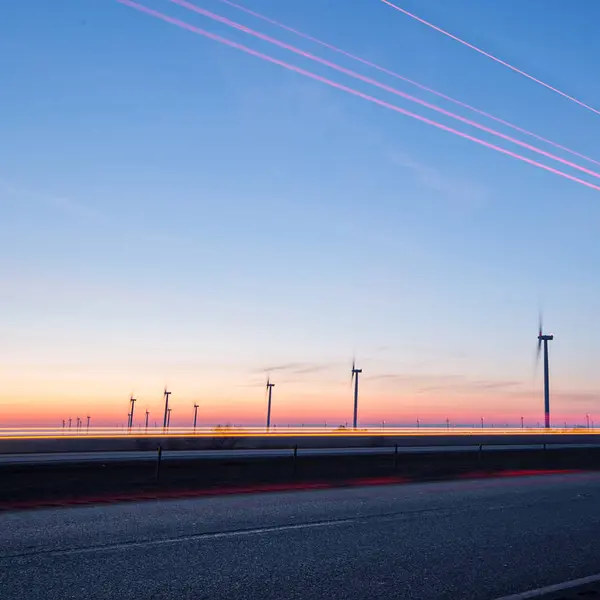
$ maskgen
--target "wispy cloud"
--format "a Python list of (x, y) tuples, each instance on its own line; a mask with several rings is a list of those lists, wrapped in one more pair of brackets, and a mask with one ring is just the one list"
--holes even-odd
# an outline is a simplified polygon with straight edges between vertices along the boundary
[(31, 201), (51, 207), (71, 216), (97, 221), (101, 220), (106, 222), (106, 217), (96, 209), (85, 204), (66, 197), (28, 189), (17, 186), (3, 179), (0, 179), (0, 192), (14, 196), (27, 201)]
[(419, 389), (417, 393), (437, 392), (441, 391), (446, 392), (466, 394), (484, 392), (491, 392), (512, 391), (523, 386), (523, 382), (510, 380), (471, 380), (467, 378), (457, 378), (453, 381), (441, 382), (436, 384), (425, 386)]
[(474, 180), (447, 174), (435, 167), (424, 163), (405, 153), (396, 150), (389, 153), (389, 160), (395, 165), (412, 173), (421, 186), (460, 203), (463, 207), (472, 208), (482, 205), (488, 200), (490, 193), (488, 189)]
[(277, 365), (273, 365), (263, 368), (254, 371), (254, 374), (266, 374), (276, 372), (281, 372), (287, 374), (299, 375), (300, 374), (308, 374), (326, 371), (335, 366), (331, 363), (296, 362), (291, 362)]
[(423, 374), (401, 373), (384, 373), (370, 376), (364, 378), (369, 381), (391, 382), (405, 387), (418, 394), (426, 394), (430, 392), (459, 393), (465, 394), (483, 392), (499, 392), (504, 391), (515, 392), (524, 386), (523, 382), (517, 380), (471, 379), (462, 374)]

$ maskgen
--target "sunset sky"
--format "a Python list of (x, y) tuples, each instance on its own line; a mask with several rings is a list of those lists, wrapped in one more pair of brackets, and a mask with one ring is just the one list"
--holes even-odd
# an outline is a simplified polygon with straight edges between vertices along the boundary
[[(0, 426), (59, 425), (64, 418), (91, 415), (94, 425), (125, 423), (130, 393), (137, 397), (138, 423), (146, 407), (160, 421), (164, 385), (172, 391), (173, 425), (190, 425), (196, 401), (200, 423), (264, 424), (266, 404), (264, 386), (268, 373), (274, 383), (274, 424), (338, 424), (352, 420), (351, 364), (354, 355), (362, 372), (359, 419), (364, 424), (442, 423), (448, 416), (453, 423), (510, 423), (543, 421), (542, 369), (534, 370), (538, 312), (542, 307), (547, 329), (557, 336), (551, 347), (553, 423), (584, 423), (586, 412), (600, 420), (600, 192), (445, 132), (141, 13), (112, 0), (11, 1), (0, 13)], [(600, 116), (521, 76), (375, 0), (239, 0), (248, 7), (600, 161)], [(400, 5), (600, 110), (598, 69), (600, 4), (557, 0), (493, 3), (474, 0), (397, 0)], [(139, 0), (142, 4), (591, 182), (600, 180), (205, 18), (165, 0)], [(265, 23), (216, 0), (193, 0), (197, 5), (599, 172), (600, 165), (569, 155)]]

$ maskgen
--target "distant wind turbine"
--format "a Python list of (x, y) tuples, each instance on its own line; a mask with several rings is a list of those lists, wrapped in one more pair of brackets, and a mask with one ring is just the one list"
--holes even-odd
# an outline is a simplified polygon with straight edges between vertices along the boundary
[(543, 328), (542, 319), (540, 315), (538, 336), (537, 359), (539, 362), (539, 358), (543, 345), (544, 355), (544, 399), (545, 421), (545, 428), (550, 429), (550, 390), (549, 373), (548, 350), (548, 342), (553, 340), (554, 336), (551, 334), (543, 334)]
[(169, 429), (170, 425), (171, 414), (172, 408), (168, 408), (167, 420), (166, 425), (167, 429)]
[(169, 406), (168, 408), (169, 402), (169, 397), (171, 393), (171, 392), (167, 391), (167, 390), (166, 386), (164, 392), (165, 404), (164, 417), (163, 424), (163, 428), (165, 428), (168, 426), (168, 422)]
[(353, 360), (352, 368), (351, 373), (351, 380), (354, 384), (354, 401), (353, 424), (353, 428), (356, 429), (357, 428), (358, 408), (359, 382), (359, 376), (362, 372), (362, 369), (356, 368), (355, 361)]
[(134, 413), (136, 399), (132, 396), (130, 398), (130, 414), (128, 426), (130, 429), (133, 425)]
[(145, 428), (147, 431), (148, 427), (149, 412), (146, 408), (145, 415)]
[(267, 416), (267, 420), (266, 427), (268, 431), (270, 429), (271, 419), (272, 397), (272, 388), (276, 385), (270, 381), (269, 377), (266, 384), (266, 390), (268, 398)]
[(197, 420), (197, 412), (199, 405), (196, 403), (194, 403), (194, 417), (193, 426), (194, 430), (196, 430)]

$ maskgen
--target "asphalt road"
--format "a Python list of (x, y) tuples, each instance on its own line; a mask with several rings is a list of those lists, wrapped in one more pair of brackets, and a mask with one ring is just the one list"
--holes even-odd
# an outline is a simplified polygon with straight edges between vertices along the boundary
[(600, 573), (600, 474), (561, 475), (225, 497), (20, 512), (0, 514), (0, 594), (1, 598), (61, 600), (74, 599), (261, 599), (270, 600), (324, 598), (336, 600), (407, 598), (483, 600)]
[[(155, 461), (157, 456), (156, 450), (133, 451), (61, 452), (6, 454), (0, 454), (0, 465), (68, 463), (89, 463)], [(282, 449), (192, 450), (162, 450), (162, 460), (207, 460), (216, 459), (292, 457), (294, 449)], [(298, 448), (298, 456), (346, 456), (394, 454), (395, 450), (394, 446), (387, 447), (315, 448)], [(475, 452), (479, 451), (479, 444), (448, 446), (417, 446), (409, 447), (403, 446), (398, 448), (398, 454), (413, 454)], [(481, 447), (486, 452), (495, 452), (542, 449), (543, 444), (488, 444)], [(600, 444), (564, 444), (554, 443), (546, 445), (549, 450), (599, 448)]]

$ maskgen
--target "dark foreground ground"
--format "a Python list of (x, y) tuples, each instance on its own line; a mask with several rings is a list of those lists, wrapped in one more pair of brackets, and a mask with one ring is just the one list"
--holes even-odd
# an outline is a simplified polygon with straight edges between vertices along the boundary
[(46, 600), (126, 598), (131, 599), (300, 599), (321, 598), (346, 600), (399, 598), (487, 600), (600, 572), (600, 473), (577, 474), (240, 496), (5, 513), (0, 515), (0, 588), (3, 598)]

